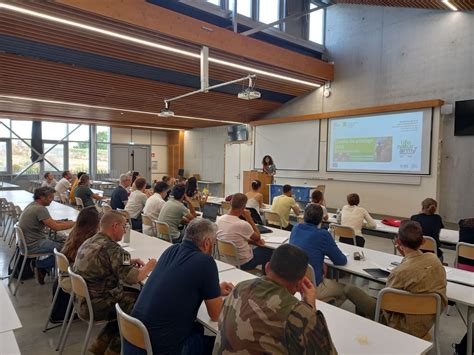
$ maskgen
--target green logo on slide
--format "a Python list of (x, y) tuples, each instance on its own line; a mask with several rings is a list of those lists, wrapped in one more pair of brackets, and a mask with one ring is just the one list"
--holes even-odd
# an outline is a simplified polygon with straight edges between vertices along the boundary
[(412, 155), (416, 153), (417, 147), (413, 145), (413, 144), (409, 139), (405, 139), (401, 141), (401, 142), (398, 146), (400, 156), (405, 155)]

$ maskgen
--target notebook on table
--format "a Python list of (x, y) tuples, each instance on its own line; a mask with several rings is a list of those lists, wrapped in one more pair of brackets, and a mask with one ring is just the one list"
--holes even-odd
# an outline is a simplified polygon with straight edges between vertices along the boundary
[(369, 268), (365, 269), (362, 269), (373, 277), (379, 279), (383, 279), (387, 278), (390, 274), (391, 273), (387, 271), (379, 268)]

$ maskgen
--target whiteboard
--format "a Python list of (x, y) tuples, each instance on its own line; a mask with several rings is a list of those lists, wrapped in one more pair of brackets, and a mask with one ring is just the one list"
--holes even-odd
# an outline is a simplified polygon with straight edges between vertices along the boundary
[(262, 169), (262, 160), (265, 155), (270, 155), (275, 163), (277, 170), (319, 171), (319, 154), (320, 124), (319, 120), (311, 120), (307, 121), (266, 125), (256, 126), (255, 133), (254, 169)]

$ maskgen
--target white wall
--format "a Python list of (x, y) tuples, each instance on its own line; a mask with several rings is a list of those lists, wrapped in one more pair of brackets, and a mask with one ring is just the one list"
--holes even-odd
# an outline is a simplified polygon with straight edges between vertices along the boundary
[(211, 181), (220, 182), (224, 182), (224, 146), (227, 139), (227, 129), (224, 125), (220, 127), (216, 127), (201, 129), (196, 129), (185, 131), (184, 142), (184, 163), (185, 175), (200, 174), (201, 179)]
[[(350, 5), (335, 5), (327, 9), (326, 47), (331, 58), (335, 63), (335, 79), (331, 86), (332, 96), (324, 98), (320, 89), (292, 101), (267, 117), (279, 117), (424, 100), (429, 99), (442, 99), (448, 102), (466, 99), (474, 99), (474, 12), (457, 12)], [(474, 205), (469, 197), (474, 195), (474, 162), (471, 155), (474, 150), (474, 137), (453, 137), (453, 115), (441, 117), (441, 143), (434, 141), (433, 146), (442, 145), (440, 179), (435, 175), (423, 179), (419, 185), (402, 185), (365, 183), (327, 182), (327, 192), (330, 208), (341, 204), (346, 193), (357, 190), (361, 195), (362, 203), (374, 212), (390, 211), (394, 215), (407, 216), (419, 210), (419, 203), (424, 197), (435, 196), (437, 183), (439, 188), (440, 212), (447, 221), (456, 221), (461, 218), (474, 215)]]
[[(168, 149), (167, 145), (168, 141), (167, 136), (167, 132), (163, 131), (149, 130), (145, 130), (125, 128), (111, 127), (111, 144), (128, 144), (132, 142), (137, 145), (145, 145), (150, 146), (151, 155), (150, 159), (151, 175), (152, 180), (160, 180), (162, 176), (167, 175), (168, 163)], [(156, 161), (156, 167), (154, 167), (154, 161)]]

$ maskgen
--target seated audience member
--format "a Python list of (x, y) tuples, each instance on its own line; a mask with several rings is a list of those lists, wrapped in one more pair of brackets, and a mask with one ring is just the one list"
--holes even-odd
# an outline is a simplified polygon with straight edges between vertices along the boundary
[(128, 212), (131, 219), (132, 225), (132, 229), (138, 231), (142, 231), (142, 223), (141, 214), (147, 200), (147, 196), (144, 192), (146, 188), (146, 181), (143, 177), (138, 177), (135, 181), (136, 190), (131, 193), (128, 200), (124, 210)]
[[(166, 203), (165, 198), (167, 198), (168, 193), (170, 189), (168, 185), (164, 182), (160, 182), (155, 185), (154, 190), (154, 194), (146, 200), (145, 206), (142, 212), (153, 220), (157, 220), (159, 216), (160, 211), (163, 205)], [(143, 225), (143, 233), (154, 237), (152, 227), (147, 225)]]
[[(139, 259), (131, 259), (130, 254), (118, 244), (124, 234), (126, 222), (124, 217), (118, 211), (111, 211), (104, 214), (100, 221), (100, 231), (93, 237), (85, 241), (79, 249), (72, 270), (83, 277), (88, 287), (94, 314), (94, 320), (110, 320), (100, 332), (96, 340), (88, 350), (94, 354), (119, 354), (121, 346), (116, 317), (115, 305), (117, 302), (126, 313), (130, 313), (139, 293), (134, 289), (125, 289), (123, 284), (131, 285), (143, 281), (153, 269), (156, 263), (156, 259), (151, 259), (145, 264)], [(88, 310), (85, 298), (80, 300), (75, 306), (81, 316), (89, 319)]]
[(41, 187), (46, 187), (55, 188), (57, 182), (54, 177), (54, 175), (50, 172), (46, 172), (44, 175), (44, 179), (41, 185)]
[(54, 187), (62, 203), (67, 201), (67, 190), (71, 188), (71, 185), (72, 175), (69, 170), (67, 170), (62, 173), (62, 177), (59, 181)]
[[(459, 242), (474, 244), (474, 218), (470, 218), (466, 219), (459, 220)], [(458, 263), (458, 267), (465, 269), (465, 270), (474, 271), (474, 261), (467, 258), (459, 257)]]
[[(182, 237), (179, 229), (179, 225), (188, 223), (197, 216), (190, 199), (185, 195), (185, 186), (181, 184), (179, 185), (175, 185), (172, 190), (171, 196), (162, 207), (158, 217), (158, 221), (167, 223), (169, 227), (169, 232), (174, 243), (180, 242)], [(188, 202), (189, 210), (183, 203), (184, 199)]]
[[(423, 293), (437, 293), (441, 297), (442, 305), (441, 312), (447, 304), (446, 288), (447, 284), (445, 270), (440, 261), (433, 253), (422, 253), (419, 249), (423, 241), (423, 236), (422, 229), (419, 223), (407, 220), (402, 222), (396, 242), (397, 248), (404, 258), (399, 266), (393, 269), (386, 282), (386, 286), (418, 294)], [(422, 338), (427, 334), (433, 325), (435, 319), (435, 315), (412, 315), (383, 311), (383, 317), (384, 323), (391, 327), (412, 335)], [(376, 299), (369, 296), (365, 292), (354, 286), (346, 286), (345, 291), (346, 297), (355, 304), (357, 314), (374, 319), (376, 306)]]
[[(233, 195), (231, 202), (231, 209), (228, 214), (220, 217), (217, 222), (217, 237), (222, 240), (232, 242), (236, 246), (241, 270), (248, 270), (253, 269), (260, 265), (262, 266), (262, 271), (265, 271), (265, 265), (270, 259), (272, 254), (272, 250), (264, 247), (265, 241), (260, 237), (260, 233), (253, 220), (250, 211), (245, 208), (247, 201), (247, 196), (241, 193), (237, 193)], [(250, 244), (257, 245), (253, 249)], [(239, 219), (240, 215), (246, 220)]]
[(324, 196), (323, 192), (322, 192), (318, 190), (314, 190), (311, 195), (311, 203), (314, 204), (320, 205), (323, 211), (323, 216), (322, 221), (327, 221), (329, 217), (327, 210), (327, 208), (325, 206)]
[(419, 214), (411, 216), (411, 220), (420, 223), (424, 236), (428, 236), (433, 238), (436, 242), (437, 248), (437, 254), (440, 259), (443, 260), (443, 252), (440, 248), (440, 241), (439, 237), (441, 229), (443, 229), (444, 225), (441, 216), (435, 213), (437, 209), (437, 201), (431, 198), (427, 198), (422, 201), (422, 210)]
[(281, 218), (283, 224), (283, 228), (290, 230), (292, 229), (292, 225), (289, 223), (289, 219), (290, 211), (293, 210), (296, 215), (300, 215), (300, 210), (295, 200), (292, 196), (292, 191), (291, 193), (292, 187), (289, 185), (283, 185), (283, 194), (274, 198), (271, 208), (271, 211), (279, 214)]
[(113, 191), (111, 195), (110, 203), (113, 210), (120, 209), (124, 209), (129, 197), (128, 194), (128, 189), (131, 184), (131, 176), (127, 174), (121, 174), (119, 180), (120, 178), (120, 183)]
[(176, 183), (176, 179), (172, 177), (168, 176), (163, 176), (162, 181), (163, 182), (167, 184), (168, 186), (173, 187)]
[[(364, 222), (366, 222), (366, 226), (369, 228), (375, 229), (377, 225), (374, 219), (370, 215), (365, 208), (358, 206), (360, 202), (359, 194), (352, 193), (347, 196), (348, 205), (345, 205), (340, 212), (337, 217), (337, 222), (344, 226), (348, 226), (353, 228), (355, 232), (356, 236), (356, 245), (362, 247), (365, 245), (365, 240), (362, 236), (362, 229), (364, 226)], [(343, 243), (353, 244), (352, 238), (348, 238), (340, 237), (339, 241)]]
[(78, 185), (79, 181), (79, 180), (82, 176), (88, 174), (85, 172), (79, 172), (78, 171), (77, 176), (73, 176), (72, 179), (73, 180), (70, 189), (69, 197), (71, 205), (75, 205), (75, 190)]
[(319, 204), (309, 204), (304, 211), (304, 223), (295, 225), (291, 233), (289, 243), (298, 247), (305, 251), (309, 258), (309, 262), (313, 268), (315, 273), (315, 280), (317, 287), (317, 293), (318, 299), (323, 300), (334, 297), (338, 306), (342, 304), (345, 300), (344, 291), (345, 286), (331, 279), (325, 279), (323, 274), (324, 258), (326, 255), (336, 265), (344, 265), (348, 262), (346, 257), (337, 246), (331, 235), (327, 230), (319, 228), (323, 215), (323, 210)]
[(186, 185), (186, 194), (190, 199), (198, 202), (201, 208), (202, 208), (207, 201), (208, 197), (208, 195), (206, 194), (202, 195), (198, 190), (196, 177), (192, 176), (187, 180)]
[[(232, 289), (233, 285), (225, 282), (219, 283), (219, 276), (217, 266), (212, 256), (212, 252), (216, 239), (216, 229), (215, 224), (205, 219), (196, 219), (191, 221), (186, 229), (182, 243), (171, 246), (162, 255), (140, 294), (131, 315), (142, 321), (148, 330), (154, 354), (211, 354), (214, 337), (204, 337), (203, 328), (196, 320), (198, 310), (203, 300), (211, 320), (216, 321), (221, 311), (223, 299)], [(127, 354), (134, 354), (131, 350), (125, 349)]]
[[(214, 349), (214, 354), (333, 354), (337, 353), (332, 341), (324, 316), (316, 307), (317, 290), (308, 278), (304, 277), (308, 264), (308, 257), (301, 249), (287, 244), (279, 247), (275, 250), (270, 262), (266, 266), (268, 276), (241, 282), (232, 290), (225, 300), (222, 312), (219, 317), (218, 332)], [(301, 293), (301, 302), (294, 296), (295, 292)]]
[(261, 187), (261, 183), (259, 180), (256, 180), (252, 181), (251, 186), (252, 190), (244, 194), (247, 196), (248, 200), (246, 206), (248, 208), (254, 208), (260, 214), (260, 210), (263, 206), (263, 196), (261, 192), (260, 191)]
[[(97, 233), (100, 219), (100, 215), (95, 206), (83, 208), (78, 215), (74, 226), (68, 236), (61, 251), (66, 256), (71, 266), (74, 263), (78, 249), (85, 241), (93, 236)], [(53, 296), (58, 286), (58, 282), (61, 288), (57, 297), (51, 317), (51, 321), (54, 322), (63, 321), (69, 300), (69, 293), (64, 292), (63, 289), (70, 290), (71, 286), (70, 279), (68, 274), (59, 274), (58, 280), (53, 285)]]
[(97, 200), (101, 200), (104, 198), (103, 197), (93, 192), (90, 188), (90, 177), (85, 174), (81, 176), (79, 180), (78, 185), (75, 189), (74, 193), (76, 198), (81, 198), (81, 199), (83, 203), (84, 207), (93, 206), (94, 206), (94, 202), (93, 199)]
[[(29, 253), (53, 253), (54, 249), (61, 250), (64, 241), (61, 237), (56, 240), (48, 239), (48, 233), (45, 229), (46, 226), (53, 231), (59, 231), (68, 229), (74, 226), (74, 221), (59, 221), (52, 219), (48, 210), (46, 207), (50, 205), (54, 198), (55, 190), (48, 187), (41, 187), (34, 190), (33, 198), (35, 200), (27, 206), (21, 214), (18, 224), (23, 232)], [(36, 261), (36, 267), (35, 271), (37, 280), (40, 284), (44, 284), (44, 278), (48, 270), (55, 266), (54, 254), (45, 258)]]

